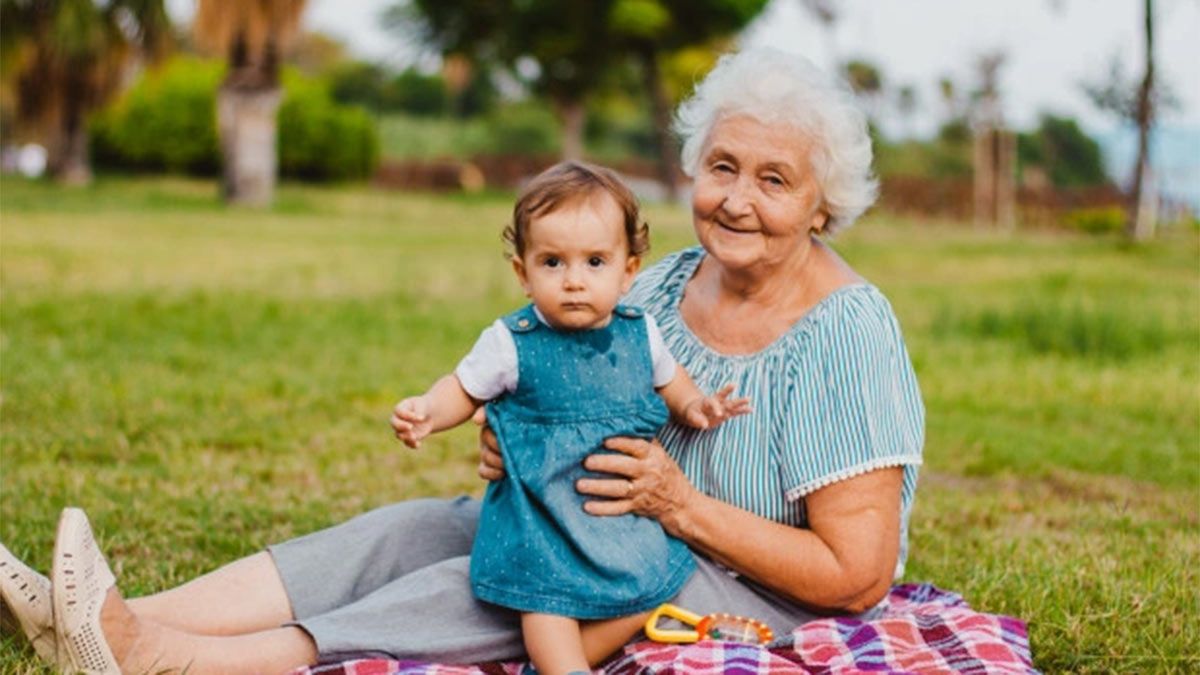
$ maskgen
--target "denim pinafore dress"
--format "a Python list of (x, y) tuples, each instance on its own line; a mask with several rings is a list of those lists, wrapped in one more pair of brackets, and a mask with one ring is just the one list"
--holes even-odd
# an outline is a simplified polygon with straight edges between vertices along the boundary
[(583, 509), (584, 498), (574, 489), (577, 479), (600, 475), (584, 470), (582, 462), (591, 453), (604, 452), (602, 441), (613, 436), (653, 438), (669, 415), (653, 386), (652, 364), (645, 320), (637, 308), (618, 306), (607, 327), (583, 331), (559, 331), (539, 321), (531, 305), (502, 318), (516, 345), (519, 375), (516, 390), (487, 404), (487, 418), (499, 441), (507, 476), (488, 485), (471, 556), (470, 573), (473, 591), (480, 600), (525, 612), (547, 613), (583, 619), (611, 618), (646, 611), (675, 596), (696, 567), (692, 554), (683, 542), (667, 535), (655, 520), (635, 515), (608, 517), (588, 515)]

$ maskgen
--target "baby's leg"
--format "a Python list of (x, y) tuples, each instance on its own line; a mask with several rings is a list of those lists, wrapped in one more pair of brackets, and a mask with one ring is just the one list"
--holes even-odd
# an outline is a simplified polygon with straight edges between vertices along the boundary
[(640, 632), (651, 612), (645, 613), (612, 619), (585, 623), (581, 629), (583, 648), (588, 664), (596, 665), (625, 645), (629, 640)]
[(564, 675), (591, 672), (585, 655), (579, 623), (573, 618), (549, 614), (527, 613), (522, 615), (522, 630), (526, 649), (539, 675)]

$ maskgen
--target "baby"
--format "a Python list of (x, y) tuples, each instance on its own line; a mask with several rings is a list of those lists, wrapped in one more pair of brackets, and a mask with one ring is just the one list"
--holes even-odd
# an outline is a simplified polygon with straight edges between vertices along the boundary
[[(510, 262), (531, 304), (502, 318), (486, 329), (453, 374), (440, 378), (426, 394), (401, 400), (391, 419), (398, 438), (414, 448), (429, 434), (464, 423), (484, 401), (505, 462), (506, 477), (489, 485), (471, 555), (471, 584), (478, 599), (521, 611), (525, 646), (538, 671), (545, 675), (582, 671), (630, 638), (641, 626), (642, 614), (675, 596), (696, 567), (684, 543), (667, 535), (654, 520), (634, 515), (599, 517), (586, 514), (574, 482), (590, 474), (581, 465), (587, 455), (603, 451), (602, 441), (613, 436), (652, 438), (671, 414), (679, 422), (704, 431), (749, 410), (748, 399), (731, 399), (732, 385), (706, 397), (667, 351), (654, 319), (617, 301), (629, 290), (648, 245), (648, 227), (640, 221), (636, 199), (611, 170), (576, 162), (564, 162), (540, 174), (521, 193), (505, 236), (514, 249)], [(613, 619), (580, 627), (579, 620)]]

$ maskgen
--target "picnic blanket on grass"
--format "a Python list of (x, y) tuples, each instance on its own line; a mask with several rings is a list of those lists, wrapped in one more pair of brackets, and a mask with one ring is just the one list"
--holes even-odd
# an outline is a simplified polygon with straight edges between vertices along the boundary
[[(973, 611), (960, 595), (925, 584), (903, 584), (892, 587), (884, 613), (878, 618), (868, 621), (843, 618), (827, 618), (806, 623), (766, 647), (714, 641), (706, 641), (688, 645), (654, 643), (644, 640), (629, 645), (594, 671), (603, 675), (667, 674), (829, 674), (876, 672), (944, 673), (1034, 673), (1026, 626), (1021, 619)], [(524, 662), (490, 663), (470, 666), (383, 659), (357, 659), (296, 670), (292, 675), (520, 675)]]

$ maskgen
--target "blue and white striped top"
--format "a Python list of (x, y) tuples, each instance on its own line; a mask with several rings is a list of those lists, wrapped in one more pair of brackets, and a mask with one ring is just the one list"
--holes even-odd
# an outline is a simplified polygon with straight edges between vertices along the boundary
[(736, 385), (735, 396), (750, 396), (753, 413), (729, 420), (713, 431), (703, 432), (671, 423), (661, 431), (660, 440), (698, 490), (716, 498), (775, 521), (799, 527), (808, 527), (803, 497), (823, 486), (882, 467), (904, 466), (899, 556), (895, 576), (901, 577), (907, 557), (908, 522), (921, 463), (924, 434), (924, 408), (911, 362), (890, 303), (873, 285), (863, 283), (844, 286), (822, 300), (784, 334), (759, 352), (745, 355), (722, 355), (703, 344), (683, 321), (678, 309), (686, 286), (706, 253), (698, 246), (671, 255), (640, 274), (624, 302), (641, 307), (657, 320), (667, 347), (703, 391), (712, 392), (728, 382)]

